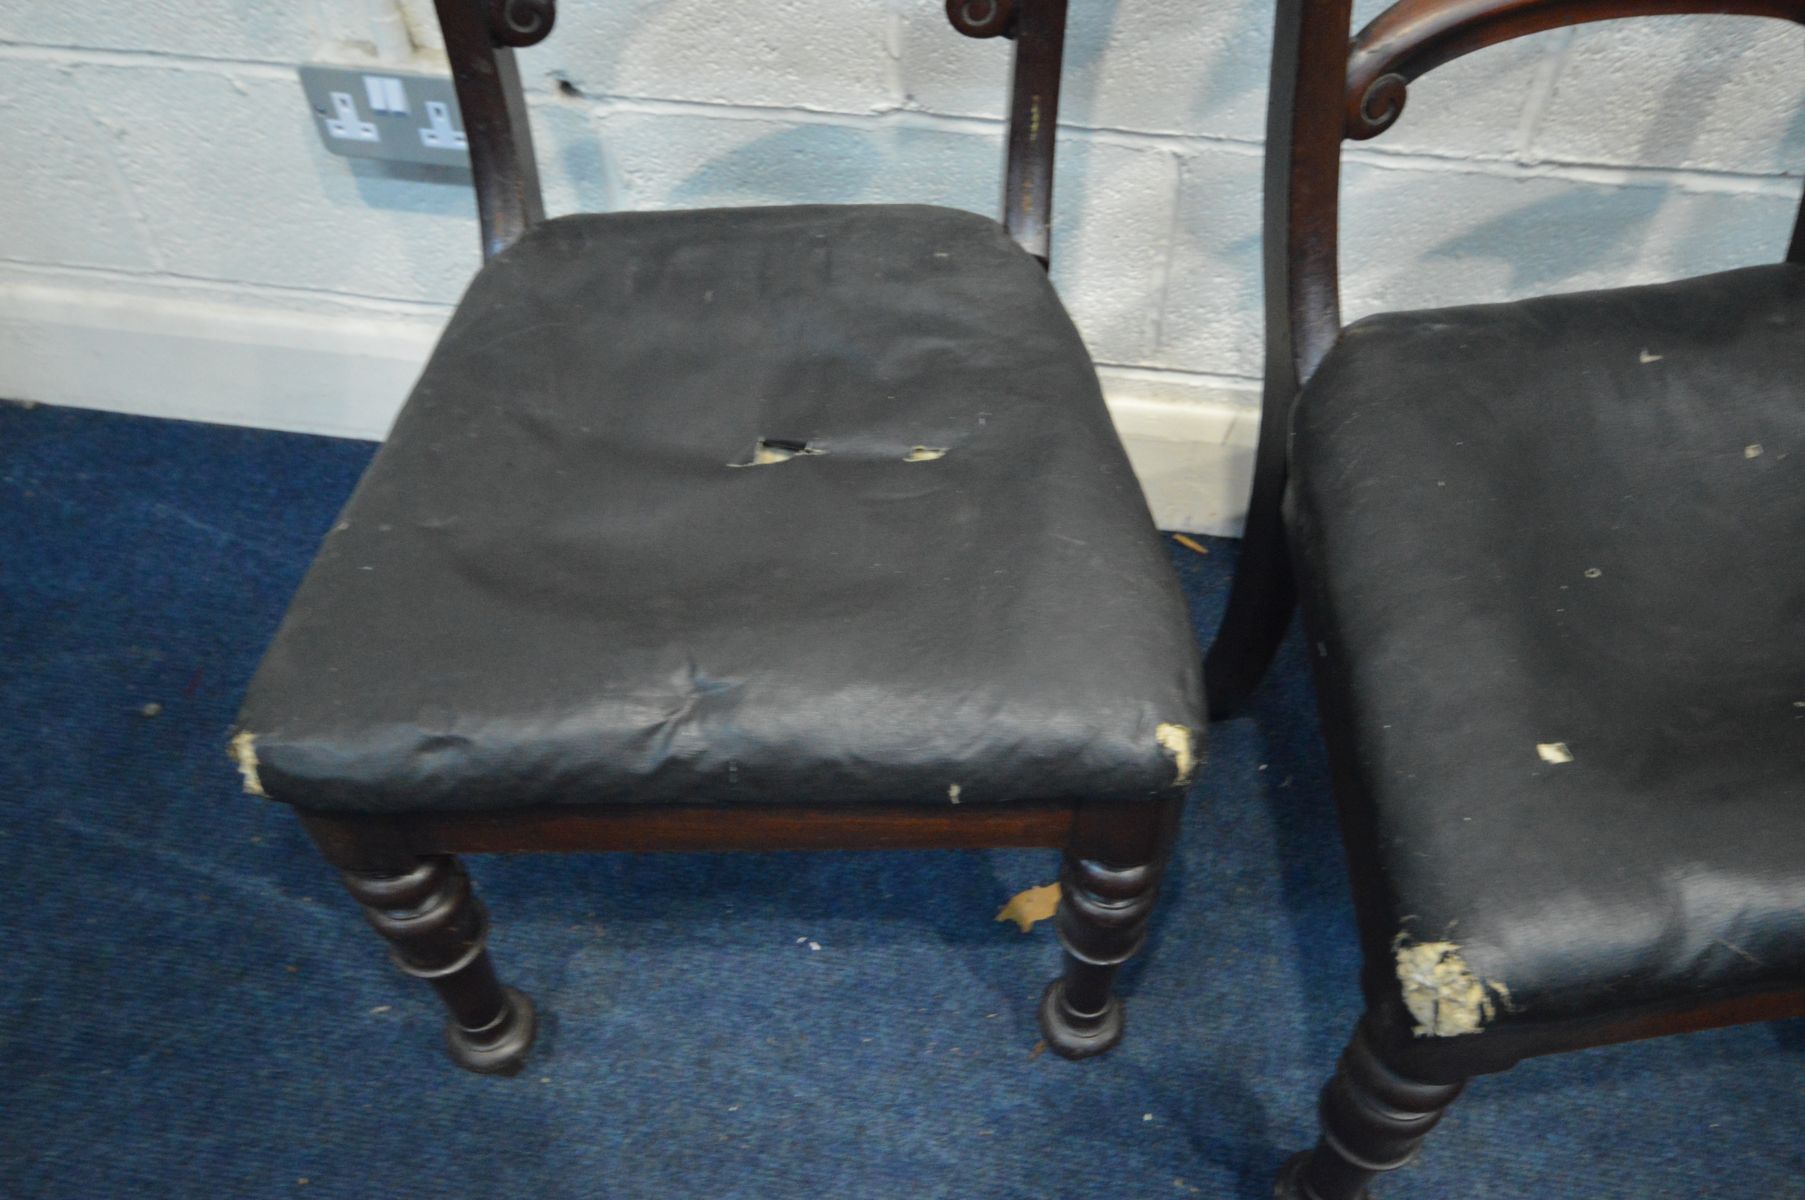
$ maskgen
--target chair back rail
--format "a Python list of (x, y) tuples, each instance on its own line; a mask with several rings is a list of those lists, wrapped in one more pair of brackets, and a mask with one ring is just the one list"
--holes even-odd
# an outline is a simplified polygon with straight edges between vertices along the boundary
[[(435, 0), (470, 149), (484, 256), (492, 257), (545, 217), (526, 105), (512, 50), (544, 40), (555, 22), (556, 0)], [(1009, 37), (1016, 42), (1005, 170), (1003, 222), (1012, 237), (1045, 265), (1049, 258), (1055, 134), (1068, 0), (946, 0), (947, 16), (955, 28), (970, 37)]]
[[(1289, 155), (1267, 155), (1267, 294), (1281, 303), (1268, 306), (1268, 342), (1287, 350), (1296, 384), (1305, 382), (1339, 331), (1336, 236), (1341, 139), (1370, 139), (1390, 127), (1402, 113), (1408, 84), (1436, 67), (1477, 50), (1545, 30), (1611, 19), (1656, 15), (1723, 14), (1769, 17), (1805, 24), (1805, 0), (1397, 0), (1348, 42), (1350, 4), (1339, 0), (1280, 0), (1268, 142), (1291, 147)], [(1326, 94), (1329, 80), (1335, 81), (1333, 101)]]
[(1805, 23), (1805, 0), (1458, 0), (1398, 0), (1356, 35), (1348, 54), (1346, 95), (1347, 137), (1355, 139), (1372, 138), (1386, 129), (1401, 115), (1407, 84), (1434, 68), (1474, 51), (1536, 32), (1604, 20), (1638, 16), (1698, 14), (1756, 15)]
[(1066, 0), (945, 0), (948, 19), (956, 29), (970, 37), (1011, 37), (1015, 42), (1002, 208), (1004, 225), (1014, 239), (1044, 264), (1049, 261), (1056, 129), (1068, 4)]
[(467, 137), (478, 205), (484, 259), (494, 256), (545, 217), (526, 104), (512, 50), (544, 40), (555, 22), (555, 0), (435, 0)]
[(1281, 641), (1297, 599), (1281, 511), (1287, 473), (1289, 411), (1299, 386), (1313, 371), (1338, 334), (1337, 229), (1341, 111), (1351, 0), (1279, 0), (1276, 10), (1267, 113), (1262, 251), (1265, 338), (1262, 412), (1250, 500), (1241, 550), (1223, 618), (1205, 656), (1204, 675), (1212, 720), (1233, 715), (1253, 691)]
[[(1688, 14), (1751, 15), (1805, 23), (1805, 0), (1397, 0), (1350, 40), (1351, 0), (1277, 0), (1266, 140), (1264, 218), (1265, 369), (1261, 428), (1241, 558), (1223, 621), (1205, 662), (1213, 716), (1235, 712), (1257, 683), (1283, 634), (1295, 597), (1280, 508), (1286, 485), (1288, 428), (1293, 401), (1339, 336), (1338, 225), (1340, 160), (1342, 140), (1370, 138), (1388, 128), (1401, 114), (1408, 83), (1437, 66), (1484, 47), (1543, 30), (1614, 18)], [(1803, 207), (1786, 254), (1788, 261), (1805, 262), (1805, 212)]]

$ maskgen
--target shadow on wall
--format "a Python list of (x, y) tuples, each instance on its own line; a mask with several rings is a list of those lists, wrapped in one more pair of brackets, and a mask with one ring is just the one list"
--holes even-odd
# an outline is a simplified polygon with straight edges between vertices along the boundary
[(1493, 176), (1446, 172), (1430, 175), (1359, 164), (1344, 165), (1341, 247), (1343, 318), (1347, 322), (1372, 312), (1503, 301), (1541, 294), (1650, 281), (1672, 267), (1653, 245), (1650, 231), (1673, 194), (1661, 187), (1606, 187), (1535, 178), (1504, 182)]
[[(1116, 25), (1117, 0), (1080, 1), (1070, 13), (1061, 76), (1061, 115), (1063, 122), (1089, 118), (1095, 113), (1100, 69)], [(1069, 238), (1060, 238), (1061, 215), (1085, 212), (1090, 198), (1091, 178), (1086, 162), (1074, 162), (1070, 140), (1056, 148), (1054, 185), (1052, 195), (1052, 241), (1049, 252), (1056, 284), (1068, 282), (1069, 274), (1057, 265), (1075, 259)], [(1094, 333), (1085, 340), (1094, 347), (1098, 340)], [(1076, 290), (1060, 289), (1068, 295), (1077, 295)], [(1069, 223), (1081, 229), (1081, 223)]]
[[(541, 162), (542, 181), (549, 213), (609, 212), (620, 206), (621, 189), (611, 171), (605, 146), (586, 108), (580, 103), (535, 106), (536, 150)], [(570, 86), (560, 78), (559, 86)]]
[[(552, 37), (517, 53), (522, 80), (529, 91), (542, 86), (545, 77), (567, 79), (585, 92), (607, 93), (612, 83), (620, 79), (623, 61), (630, 55), (635, 31), (649, 29), (669, 4), (667, 0), (609, 0), (604, 4), (560, 4)], [(581, 72), (569, 68), (577, 58), (580, 43)]]
[(849, 128), (819, 125), (790, 126), (752, 140), (710, 160), (678, 185), (668, 198), (673, 207), (692, 207), (702, 204), (749, 203), (851, 203), (870, 198), (874, 187), (887, 196), (891, 193), (878, 178), (886, 166), (885, 155), (871, 134)]
[(622, 127), (604, 121), (602, 135), (605, 142), (620, 128), (615, 150), (630, 176), (629, 207), (691, 207), (720, 204), (851, 203), (875, 202), (939, 204), (997, 216), (1003, 150), (1001, 137), (933, 129), (886, 127), (876, 130), (829, 125), (739, 121), (716, 126), (714, 142), (738, 138), (698, 163), (688, 164), (646, 139), (646, 127), (623, 128), (640, 118), (622, 117)]
[(471, 169), (454, 166), (347, 158), (343, 162), (353, 178), (362, 201), (370, 207), (388, 211), (410, 213), (422, 212), (439, 213), (447, 211), (447, 206), (432, 187), (395, 186), (400, 185), (436, 185), (468, 191), (474, 186)]
[[(1454, 231), (1422, 252), (1424, 258), (1470, 263), (1474, 259), (1492, 260), (1509, 271), (1504, 286), (1511, 298), (1571, 289), (1578, 279), (1588, 286), (1631, 281), (1638, 263), (1645, 261), (1648, 230), (1668, 198), (1667, 189), (1651, 187), (1622, 188), (1605, 197), (1590, 189), (1567, 189)], [(1477, 296), (1466, 302), (1478, 302), (1489, 298)]]
[(1174, 208), (1178, 203), (1180, 162), (1173, 156), (1141, 148), (1075, 138), (1062, 148), (1057, 162), (1051, 276), (1096, 360), (1109, 363), (1133, 364), (1153, 362), (1171, 300), (1167, 294)]
[[(333, 286), (333, 265), (343, 261), (345, 274), (355, 277), (367, 270), (375, 282), (354, 284), (347, 289), (443, 303), (454, 301), (479, 262), (475, 199), (469, 170), (338, 157), (319, 146), (310, 146), (317, 173), (328, 235), (340, 242), (335, 250), (316, 249), (315, 269), (320, 285)], [(371, 227), (359, 223), (366, 212), (380, 212), (421, 219), (385, 223), (375, 228), (383, 237), (360, 243), (358, 233)], [(286, 224), (276, 240), (292, 240), (299, 230)]]
[[(1271, 0), (1235, 0), (1214, 5), (1152, 4), (1135, 0), (1072, 0), (1069, 11), (1061, 116), (1066, 123), (1084, 127), (1213, 134), (1255, 139), (1263, 127), (1264, 92), (1270, 52)], [(1002, 116), (1008, 77), (1006, 44), (998, 40), (970, 41), (952, 33), (934, 0), (889, 0), (899, 25), (902, 101), (906, 106), (944, 114)]]
[(1805, 107), (1796, 107), (1793, 112), (1784, 134), (1784, 144), (1789, 159), (1795, 162), (1805, 160), (1805, 153), (1800, 152), (1805, 146)]
[[(666, 199), (675, 206), (709, 203), (844, 203), (905, 201), (944, 204), (997, 216), (1002, 178), (1002, 130), (984, 140), (983, 169), (990, 176), (980, 185), (967, 158), (975, 148), (957, 144), (980, 139), (917, 129), (868, 130), (821, 125), (790, 126), (720, 154), (680, 183)], [(982, 110), (999, 116), (1008, 110), (1009, 53), (970, 43), (949, 26), (939, 5), (910, 0), (902, 5), (901, 69), (906, 80), (912, 65), (958, 58), (972, 95), (986, 97)], [(1064, 115), (1091, 111), (1103, 59), (1113, 36), (1117, 0), (1087, 0), (1076, 7), (1068, 36), (1061, 104)], [(1083, 173), (1062, 170), (1055, 211), (1070, 214), (1084, 208), (1086, 181)], [(913, 97), (872, 96), (874, 106), (913, 101)], [(953, 49), (979, 52), (949, 57), (949, 39)]]
[[(1648, 19), (1621, 26), (1606, 23), (1582, 26), (1571, 65), (1572, 87), (1557, 86), (1544, 131), (1538, 130), (1538, 144), (1548, 141), (1602, 161), (1684, 168), (1719, 169), (1760, 175), (1797, 171), (1805, 145), (1805, 109), (1801, 109), (1796, 64), (1805, 39), (1798, 27), (1772, 18), (1702, 14)], [(1624, 106), (1625, 120), (1599, 125), (1596, 110), (1600, 97)], [(1629, 86), (1618, 91), (1622, 71), (1632, 72)], [(1620, 130), (1624, 135), (1619, 145), (1608, 136)]]
[[(1632, 161), (1644, 163), (1685, 162), (1693, 158), (1714, 102), (1754, 47), (1750, 41), (1725, 34), (1726, 19), (1717, 21), (1686, 20), (1673, 27), (1674, 41), (1684, 40), (1684, 50), (1671, 59), (1680, 66), (1670, 77), (1665, 96), (1655, 109), (1662, 118), (1646, 124)], [(1805, 110), (1795, 109), (1794, 128)], [(1788, 149), (1797, 144), (1788, 139)]]
[(1228, 127), (1251, 124), (1255, 137), (1263, 133), (1272, 33), (1273, 5), (1265, 0), (1240, 0), (1231, 20), (1214, 22), (1211, 29), (1228, 31), (1201, 57), (1195, 74), (1200, 87), (1191, 108), (1194, 124), (1201, 128)]

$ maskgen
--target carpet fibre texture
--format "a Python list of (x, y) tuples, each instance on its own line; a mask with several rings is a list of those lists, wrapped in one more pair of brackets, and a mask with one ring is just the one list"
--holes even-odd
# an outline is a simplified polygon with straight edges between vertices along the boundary
[[(1046, 923), (1026, 935), (993, 917), (1011, 894), (1054, 878), (1053, 852), (513, 857), (470, 861), (496, 922), (492, 950), (505, 978), (536, 996), (545, 1020), (527, 1072), (507, 1081), (459, 1073), (442, 1055), (436, 998), (398, 973), (283, 807), (244, 796), (222, 746), (239, 697), (317, 543), (373, 452), (368, 443), (0, 404), (0, 1180), (0, 1197), (141, 1197), (1264, 1197), (1285, 1154), (1312, 1140), (1315, 1096), (1357, 1014), (1355, 939), (1307, 674), (1294, 642), (1249, 716), (1217, 726), (1146, 954), (1125, 975), (1129, 1036), (1112, 1056), (1078, 1065), (1036, 1052), (1035, 1003), (1059, 956)], [(1533, 1061), (1470, 1087), (1414, 1165), (1385, 1182), (1387, 1198), (1805, 1197), (1805, 1025), (1792, 1021)], [(1205, 554), (1172, 544), (1200, 635), (1217, 622), (1236, 544), (1210, 540)]]

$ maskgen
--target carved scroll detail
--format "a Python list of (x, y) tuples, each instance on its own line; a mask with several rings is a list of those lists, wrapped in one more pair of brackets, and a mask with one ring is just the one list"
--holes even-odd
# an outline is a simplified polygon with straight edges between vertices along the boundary
[(1393, 125), (1402, 114), (1407, 99), (1408, 81), (1402, 74), (1389, 73), (1372, 80), (1366, 87), (1350, 117), (1349, 138), (1364, 139), (1375, 137)]
[(498, 46), (523, 47), (536, 44), (549, 35), (555, 22), (556, 10), (555, 0), (489, 0), (489, 26), (492, 39)]
[(1015, 0), (946, 0), (946, 11), (949, 21), (958, 32), (972, 38), (988, 38), (1000, 36), (1012, 36), (1016, 5)]

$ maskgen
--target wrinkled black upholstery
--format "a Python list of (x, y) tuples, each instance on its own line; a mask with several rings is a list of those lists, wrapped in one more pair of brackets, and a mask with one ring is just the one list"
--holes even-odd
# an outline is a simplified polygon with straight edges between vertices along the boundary
[(1805, 984), (1805, 267), (1781, 264), (1664, 285), (1370, 318), (1347, 329), (1295, 409), (1287, 511), (1336, 759), (1374, 990), (1398, 1001), (1393, 944), (1449, 943), (1488, 995), (1481, 1025), (1518, 1027)]
[(1086, 351), (1040, 268), (991, 221), (951, 210), (884, 205), (577, 216), (545, 223), (485, 267), (472, 284), (394, 430), (323, 546), (254, 682), (241, 714), (267, 794), (315, 810), (386, 811), (557, 803), (956, 803), (1149, 797), (1176, 783), (1172, 725), (1201, 729), (1200, 668), (1180, 594), (1107, 414)]

